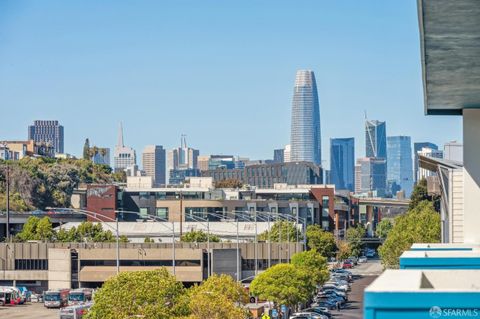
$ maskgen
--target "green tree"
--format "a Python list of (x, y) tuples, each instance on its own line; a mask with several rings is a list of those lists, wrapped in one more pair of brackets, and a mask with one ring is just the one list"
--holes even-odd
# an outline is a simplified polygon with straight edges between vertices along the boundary
[(337, 245), (338, 248), (337, 253), (337, 260), (342, 260), (346, 259), (352, 255), (352, 251), (350, 246), (348, 242), (346, 241), (339, 241)]
[(49, 241), (53, 239), (54, 237), (54, 232), (52, 226), (52, 224), (49, 217), (46, 216), (39, 220), (36, 226), (36, 232), (35, 239), (45, 241)]
[(192, 315), (188, 318), (197, 319), (202, 319), (206, 318), (215, 319), (221, 319), (225, 318), (234, 319), (243, 319), (248, 317), (249, 310), (242, 306), (248, 301), (248, 296), (241, 284), (235, 281), (229, 275), (213, 275), (200, 285), (193, 286), (190, 290), (190, 297), (189, 308)]
[(68, 231), (64, 228), (62, 228), (58, 231), (56, 232), (55, 237), (55, 241), (64, 242), (77, 242), (79, 241), (76, 228), (75, 227), (71, 227)]
[(30, 216), (27, 220), (23, 226), (22, 231), (16, 235), (18, 241), (22, 241), (35, 240), (36, 238), (36, 231), (38, 223), (40, 219), (38, 217), (34, 216)]
[(269, 268), (255, 277), (250, 286), (250, 292), (261, 299), (273, 301), (277, 307), (282, 304), (289, 306), (295, 306), (300, 302), (306, 302), (310, 297), (315, 287), (312, 285), (312, 281), (309, 273), (302, 268), (297, 267), (292, 264), (278, 264)]
[(377, 224), (375, 233), (377, 237), (383, 239), (387, 238), (388, 234), (391, 230), (393, 227), (393, 223), (391, 219), (383, 219)]
[[(123, 235), (119, 236), (119, 242), (122, 243), (126, 243), (130, 242), (130, 241), (126, 235)], [(106, 241), (110, 241), (112, 240), (108, 240)], [(113, 235), (112, 236), (113, 238)]]
[(154, 240), (148, 236), (144, 238), (144, 243), (154, 243)]
[(329, 274), (327, 259), (315, 250), (309, 250), (294, 254), (291, 258), (291, 262), (295, 267), (303, 268), (306, 273), (310, 274), (311, 284), (314, 286), (325, 283), (329, 279), (330, 273)]
[(426, 200), (419, 203), (416, 207), (405, 214), (396, 218), (392, 229), (389, 233), (383, 245), (379, 249), (379, 254), (382, 260), (384, 267), (389, 268), (398, 268), (399, 264), (399, 258), (402, 253), (410, 248), (413, 243), (433, 243), (440, 242), (441, 234), (441, 221), (440, 216), (434, 209), (432, 202)]
[(276, 221), (272, 226), (270, 230), (271, 231), (267, 230), (258, 235), (258, 240), (265, 241), (269, 240), (269, 232), (270, 234), (270, 241), (273, 242), (288, 242), (286, 241), (295, 242), (297, 239), (297, 235), (299, 242), (303, 237), (299, 229), (295, 227), (294, 223), (286, 221)]
[(86, 138), (83, 148), (83, 159), (88, 160), (92, 159), (91, 158), (90, 153), (90, 145), (89, 140), (90, 139)]
[(169, 319), (188, 315), (188, 300), (186, 291), (181, 282), (176, 281), (175, 277), (169, 274), (165, 268), (149, 271), (123, 272), (107, 280), (95, 295), (93, 305), (86, 317), (88, 319), (119, 319), (136, 318)]
[(219, 237), (213, 234), (208, 234), (201, 230), (190, 230), (192, 231), (186, 233), (181, 236), (180, 241), (183, 242), (207, 242), (209, 238), (211, 243), (212, 242), (220, 242), (220, 241)]
[(432, 196), (428, 194), (427, 184), (427, 180), (423, 177), (415, 186), (413, 190), (410, 198), (409, 209), (410, 210), (414, 209), (420, 202), (427, 200), (427, 201), (431, 201), (435, 210), (438, 211), (440, 210), (440, 196), (436, 195)]
[(358, 227), (352, 227), (348, 229), (347, 230), (346, 235), (346, 239), (348, 243), (351, 250), (351, 254), (354, 256), (358, 256), (361, 254), (362, 246), (362, 240), (365, 235), (365, 228), (360, 224), (356, 226)]
[(308, 225), (306, 232), (307, 244), (310, 249), (314, 249), (319, 252), (322, 256), (329, 257), (334, 257), (337, 248), (334, 235), (330, 232), (325, 231), (318, 225)]

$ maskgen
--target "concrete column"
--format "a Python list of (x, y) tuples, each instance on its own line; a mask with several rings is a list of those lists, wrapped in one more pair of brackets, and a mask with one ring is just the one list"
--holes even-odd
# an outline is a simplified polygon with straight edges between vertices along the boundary
[(463, 149), (464, 155), (464, 239), (465, 243), (480, 243), (480, 233), (479, 229), (480, 225), (480, 109), (463, 109), (463, 133), (464, 145)]

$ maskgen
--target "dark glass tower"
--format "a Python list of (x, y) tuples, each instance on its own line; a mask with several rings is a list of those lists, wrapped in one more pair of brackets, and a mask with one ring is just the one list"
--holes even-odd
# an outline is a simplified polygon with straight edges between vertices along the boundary
[(296, 74), (296, 79), (295, 83), (292, 107), (291, 134), (291, 151), (290, 158), (292, 162), (303, 161), (312, 162), (320, 166), (321, 162), (321, 142), (319, 105), (318, 96), (314, 72), (309, 70), (299, 70)]
[(387, 159), (386, 134), (386, 123), (381, 121), (373, 120), (366, 120), (365, 125), (366, 147), (366, 157), (379, 158)]
[(339, 189), (354, 191), (354, 167), (355, 163), (354, 154), (354, 138), (334, 138), (330, 140), (330, 161), (331, 165), (330, 174), (330, 183), (335, 184), (336, 188)]

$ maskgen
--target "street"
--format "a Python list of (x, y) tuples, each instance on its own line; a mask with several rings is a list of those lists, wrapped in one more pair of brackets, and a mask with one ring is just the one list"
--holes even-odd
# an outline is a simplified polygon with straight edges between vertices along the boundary
[(48, 309), (44, 307), (43, 303), (29, 303), (24, 305), (19, 305), (12, 307), (0, 307), (0, 318), (5, 319), (59, 319), (59, 309)]

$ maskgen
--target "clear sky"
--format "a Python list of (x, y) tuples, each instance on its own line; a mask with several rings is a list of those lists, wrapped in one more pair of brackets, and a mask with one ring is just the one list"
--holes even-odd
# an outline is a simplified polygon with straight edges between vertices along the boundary
[(356, 156), (364, 156), (364, 110), (370, 119), (387, 120), (387, 135), (411, 135), (413, 141), (431, 141), (441, 145), (448, 140), (461, 140), (461, 117), (428, 117), (424, 115), (416, 0), (388, 1), (322, 1), (318, 0), (226, 1), (193, 0), (149, 1), (32, 1), (2, 0), (0, 4), (0, 139), (26, 139), (28, 125), (36, 119), (58, 119), (65, 127), (65, 152), (80, 155), (86, 136), (98, 146), (114, 147), (119, 121), (123, 122), (126, 145), (134, 146), (139, 156), (146, 144), (157, 144), (170, 148), (179, 146), (181, 134), (186, 134), (188, 144), (204, 154), (232, 154), (258, 159), (272, 158), (274, 149), (289, 143), (291, 101), (296, 69), (315, 70), (320, 99), (323, 158), (328, 162), (330, 137), (356, 137)]

